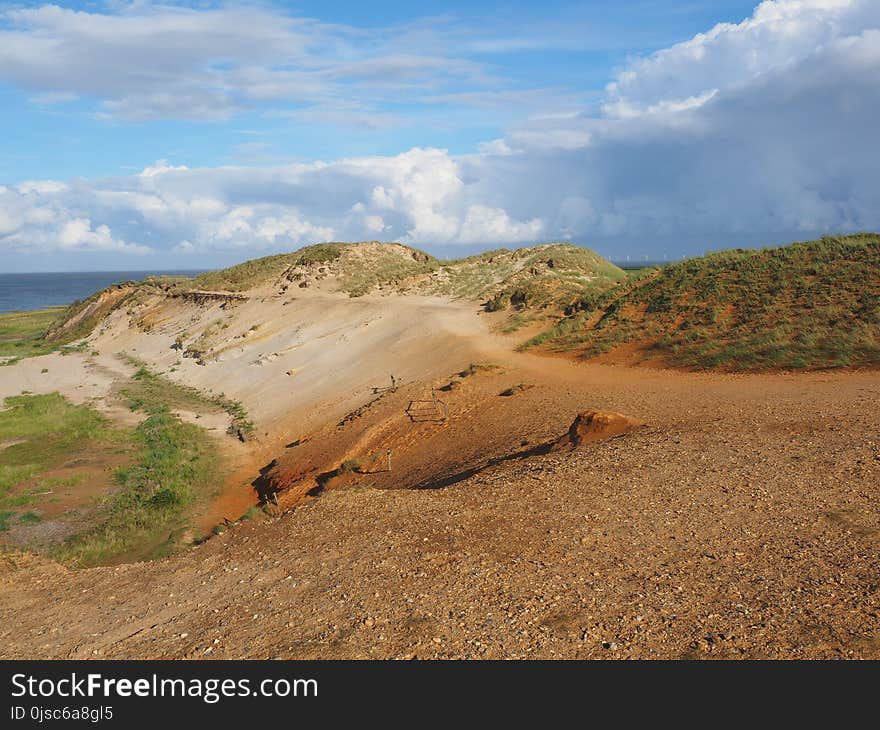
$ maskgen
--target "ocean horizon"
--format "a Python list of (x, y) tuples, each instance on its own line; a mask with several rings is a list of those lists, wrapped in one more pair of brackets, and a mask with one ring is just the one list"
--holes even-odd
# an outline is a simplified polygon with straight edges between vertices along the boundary
[(192, 270), (103, 271), (83, 272), (19, 273), (0, 273), (0, 313), (38, 310), (53, 306), (64, 306), (85, 298), (98, 291), (116, 283), (142, 280), (150, 276), (162, 275), (185, 276), (196, 276), (208, 269)]

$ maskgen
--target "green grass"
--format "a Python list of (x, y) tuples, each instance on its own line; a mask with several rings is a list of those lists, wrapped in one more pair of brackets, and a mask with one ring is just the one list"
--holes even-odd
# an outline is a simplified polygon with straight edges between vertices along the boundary
[(11, 358), (15, 361), (22, 358), (46, 354), (56, 349), (56, 345), (42, 339), (49, 327), (58, 320), (65, 310), (65, 307), (53, 307), (42, 310), (26, 312), (16, 312), (0, 314), (0, 358)]
[(558, 351), (579, 350), (586, 358), (596, 355), (634, 341), (647, 348), (646, 354), (660, 356), (668, 363), (685, 368), (748, 371), (768, 369), (816, 369), (880, 365), (880, 234), (855, 234), (761, 250), (730, 250), (684, 261), (638, 275), (623, 293), (612, 291), (581, 299), (555, 327), (530, 341), (527, 346), (543, 346)]
[(148, 414), (148, 418), (134, 430), (133, 440), (138, 456), (133, 465), (117, 470), (116, 479), (120, 490), (102, 507), (103, 520), (94, 527), (73, 537), (57, 552), (60, 558), (79, 566), (86, 566), (126, 560), (147, 559), (166, 554), (176, 548), (176, 537), (186, 529), (193, 509), (213, 494), (219, 475), (219, 456), (213, 439), (203, 428), (183, 422), (170, 412), (176, 409), (202, 411), (213, 408), (225, 410), (232, 415), (234, 426), (250, 434), (254, 429), (240, 404), (221, 395), (208, 396), (193, 388), (175, 383), (151, 371), (136, 360), (129, 359), (139, 367), (132, 379), (121, 391), (131, 408)]
[(234, 292), (246, 291), (279, 277), (291, 266), (324, 263), (334, 260), (340, 256), (345, 247), (352, 244), (328, 243), (309, 246), (292, 253), (281, 254), (250, 260), (229, 268), (205, 273), (186, 283), (188, 287), (201, 290), (222, 290)]
[[(68, 453), (72, 445), (86, 441), (99, 441), (107, 437), (110, 427), (107, 421), (103, 416), (87, 406), (75, 406), (58, 393), (40, 395), (24, 395), (9, 397), (5, 400), (5, 409), (0, 412), (0, 441), (22, 441), (0, 450), (0, 467), (23, 470), (32, 467), (39, 470)], [(0, 490), (4, 482), (0, 481)]]
[(120, 559), (143, 559), (165, 554), (173, 548), (173, 535), (186, 528), (188, 509), (212, 492), (217, 479), (217, 453), (210, 436), (201, 428), (183, 422), (157, 405), (146, 420), (135, 429), (134, 441), (141, 455), (133, 465), (119, 470), (115, 476), (120, 490), (110, 498), (102, 510), (104, 517), (100, 524), (71, 538), (56, 552), (59, 558), (78, 566), (102, 564)]
[(0, 410), (0, 441), (9, 443), (0, 452), (0, 510), (16, 516), (18, 509), (39, 501), (44, 496), (39, 494), (55, 487), (53, 479), (39, 480), (41, 475), (72, 460), (86, 458), (100, 451), (125, 449), (127, 442), (126, 434), (115, 431), (103, 416), (87, 406), (75, 406), (57, 393), (42, 395), (24, 395), (6, 398), (4, 410)]
[[(187, 527), (192, 510), (212, 494), (218, 481), (219, 460), (215, 441), (204, 429), (183, 422), (171, 413), (171, 408), (188, 406), (202, 408), (207, 401), (194, 390), (175, 385), (145, 370), (139, 372), (125, 391), (134, 407), (148, 416), (136, 429), (114, 427), (106, 418), (88, 406), (75, 406), (58, 394), (17, 396), (5, 399), (6, 408), (0, 412), (0, 442), (11, 442), (0, 451), (0, 529), (7, 530), (12, 524), (33, 525), (42, 519), (38, 511), (20, 509), (39, 503), (45, 492), (63, 487), (76, 487), (86, 479), (86, 473), (61, 478), (48, 473), (62, 465), (90, 460), (94, 464), (96, 455), (118, 453), (127, 457), (128, 465), (114, 471), (115, 488), (85, 517), (93, 523), (62, 544), (49, 548), (58, 559), (79, 566), (113, 563), (123, 559), (146, 559), (167, 553), (176, 547), (176, 537)], [(232, 401), (225, 406), (234, 410)]]
[(327, 263), (335, 260), (339, 258), (344, 250), (349, 244), (339, 243), (326, 243), (324, 244), (315, 244), (301, 249), (295, 254), (297, 257), (296, 263), (300, 265), (307, 264), (314, 264)]
[(514, 250), (501, 249), (459, 260), (442, 262), (444, 276), (431, 293), (477, 298), (488, 297), (487, 309), (492, 312), (506, 309), (531, 310), (563, 306), (572, 301), (585, 290), (612, 285), (626, 276), (624, 272), (589, 249), (562, 243), (555, 243)]
[(128, 401), (129, 407), (133, 410), (141, 410), (148, 413), (178, 409), (199, 411), (210, 410), (225, 411), (232, 417), (231, 432), (243, 439), (251, 438), (254, 434), (254, 425), (241, 403), (222, 394), (206, 394), (195, 388), (177, 383), (149, 370), (141, 361), (125, 356), (125, 360), (139, 367), (131, 381), (123, 387), (121, 393)]
[(384, 251), (365, 258), (345, 272), (341, 280), (340, 289), (353, 297), (363, 296), (379, 285), (389, 283), (402, 282), (409, 278), (431, 272), (438, 265), (435, 259), (424, 254), (425, 260), (419, 260), (403, 255), (398, 250)]
[(588, 249), (565, 244), (550, 244), (512, 252), (513, 255), (522, 257), (516, 272), (506, 277), (504, 281), (490, 290), (490, 297), (485, 306), (487, 311), (513, 310), (502, 327), (504, 332), (512, 332), (542, 317), (562, 314), (581, 298), (600, 294), (615, 288), (628, 277), (625, 272)]

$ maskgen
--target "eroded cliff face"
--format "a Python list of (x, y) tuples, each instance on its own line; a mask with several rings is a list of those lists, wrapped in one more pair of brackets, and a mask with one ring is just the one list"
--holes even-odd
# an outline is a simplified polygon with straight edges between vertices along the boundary
[(45, 336), (48, 341), (57, 342), (74, 339), (90, 334), (96, 325), (134, 293), (138, 289), (138, 285), (133, 283), (126, 283), (109, 287), (93, 295), (82, 302), (72, 305), (64, 317), (54, 326), (48, 330)]
[(426, 296), (355, 296), (316, 289), (284, 288), (283, 284), (275, 283), (231, 297), (181, 296), (174, 292), (140, 292), (107, 314), (88, 339), (89, 348), (106, 355), (123, 354), (140, 361), (169, 378), (213, 394), (223, 394), (241, 402), (255, 421), (260, 439), (283, 428), (301, 434), (340, 418), (370, 400), (373, 388), (387, 385), (392, 375), (400, 382), (420, 382), (444, 376), (482, 357), (483, 351), (498, 347), (499, 338), (490, 331), (490, 324), (473, 302)]

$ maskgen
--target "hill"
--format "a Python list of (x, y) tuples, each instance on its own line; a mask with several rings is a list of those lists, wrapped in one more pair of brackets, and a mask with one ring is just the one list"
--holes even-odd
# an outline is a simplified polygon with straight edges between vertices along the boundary
[[(760, 250), (730, 250), (630, 275), (586, 248), (557, 242), (513, 250), (501, 249), (460, 259), (443, 261), (417, 249), (397, 243), (323, 243), (288, 253), (256, 259), (191, 279), (152, 279), (115, 286), (72, 306), (49, 330), (44, 343), (49, 349), (88, 335), (109, 313), (120, 308), (144, 313), (144, 302), (185, 298), (198, 302), (243, 299), (253, 296), (295, 296), (299, 290), (353, 297), (403, 295), (441, 296), (480, 302), (486, 312), (497, 313), (494, 326), (510, 333), (526, 325), (552, 327), (521, 346), (556, 352), (576, 352), (586, 359), (603, 355), (632, 362), (653, 361), (676, 367), (738, 371), (872, 366), (880, 362), (880, 235), (856, 234)], [(140, 328), (149, 327), (150, 316), (132, 319)], [(27, 342), (28, 349), (42, 351), (41, 343)]]
[(436, 259), (416, 249), (396, 243), (365, 242), (361, 243), (325, 243), (308, 246), (294, 252), (255, 259), (223, 270), (210, 272), (195, 278), (191, 283), (192, 288), (241, 292), (284, 281), (308, 286), (333, 279), (337, 290), (356, 296), (365, 294), (375, 287), (430, 271), (437, 263)]
[(390, 293), (440, 295), (474, 299), (488, 299), (487, 310), (495, 311), (511, 308), (521, 311), (527, 309), (537, 310), (570, 304), (587, 289), (605, 289), (627, 276), (623, 271), (590, 250), (564, 243), (552, 243), (512, 250), (500, 249), (465, 258), (443, 261), (412, 247), (396, 243), (363, 242), (359, 243), (326, 243), (306, 247), (295, 252), (257, 259), (220, 271), (205, 273), (191, 282), (193, 289), (219, 289), (232, 292), (241, 292), (280, 282), (304, 288), (317, 286), (357, 297), (372, 293)]
[(616, 351), (641, 361), (657, 358), (670, 365), (689, 368), (746, 371), (772, 368), (793, 369), (874, 366), (880, 363), (880, 234), (859, 234), (799, 243), (780, 248), (723, 251), (644, 273), (627, 287), (581, 298), (564, 320), (526, 345), (559, 352), (578, 351), (585, 359)]
[(154, 294), (195, 299), (270, 291), (282, 295), (296, 288), (346, 294), (350, 297), (397, 294), (440, 296), (481, 301), (487, 311), (508, 313), (503, 325), (509, 332), (538, 317), (557, 318), (585, 293), (598, 294), (626, 279), (626, 273), (591, 250), (564, 243), (552, 243), (512, 250), (501, 249), (455, 260), (441, 260), (415, 248), (396, 243), (362, 242), (358, 243), (325, 243), (308, 246), (296, 251), (250, 260), (225, 269), (206, 273), (192, 279), (152, 278), (111, 287), (71, 306), (50, 329), (46, 339), (57, 344), (88, 335), (108, 313), (125, 303), (128, 307)]

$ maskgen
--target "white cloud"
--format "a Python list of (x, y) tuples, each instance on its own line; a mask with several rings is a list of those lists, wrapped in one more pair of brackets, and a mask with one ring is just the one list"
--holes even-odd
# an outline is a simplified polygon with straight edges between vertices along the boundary
[(60, 228), (57, 235), (58, 245), (61, 250), (102, 251), (111, 251), (144, 254), (150, 252), (148, 247), (129, 244), (121, 240), (114, 239), (108, 226), (103, 224), (93, 227), (91, 220), (80, 218), (75, 218), (65, 222)]
[(167, 160), (158, 160), (155, 164), (147, 167), (138, 174), (142, 177), (155, 177), (170, 172), (187, 170), (187, 166), (173, 166), (168, 164)]
[(83, 99), (98, 102), (98, 116), (138, 122), (159, 119), (220, 120), (270, 102), (282, 106), (297, 103), (299, 115), (334, 115), (334, 121), (349, 122), (342, 112), (356, 95), (363, 106), (362, 123), (385, 126), (391, 117), (373, 108), (385, 98), (396, 100), (405, 89), (420, 94), (458, 80), (487, 80), (482, 65), (462, 57), (448, 56), (407, 45), (405, 29), (358, 30), (339, 24), (323, 24), (310, 19), (292, 17), (283, 10), (256, 6), (195, 9), (148, 3), (119, 4), (115, 12), (78, 11), (53, 5), (0, 9), (0, 80), (27, 90), (33, 103), (44, 105)]
[(129, 243), (113, 235), (109, 226), (105, 223), (95, 224), (89, 218), (77, 216), (62, 204), (57, 196), (65, 196), (68, 191), (68, 187), (45, 185), (40, 186), (26, 185), (23, 191), (0, 187), (0, 250), (15, 253), (97, 252), (142, 255), (152, 252), (149, 246)]
[(458, 234), (459, 238), (467, 242), (491, 244), (499, 242), (519, 243), (537, 241), (542, 234), (544, 227), (543, 220), (535, 219), (525, 222), (513, 221), (504, 209), (487, 207), (483, 205), (472, 205), (468, 207), (466, 215)]
[(369, 215), (364, 217), (364, 226), (367, 231), (374, 234), (378, 234), (385, 230), (386, 225), (382, 217), (378, 215)]
[(18, 191), (24, 194), (33, 193), (42, 194), (63, 192), (69, 188), (64, 182), (49, 180), (42, 180), (40, 181), (26, 181), (16, 186)]
[(354, 157), (327, 162), (256, 167), (185, 168), (160, 161), (138, 174), (92, 181), (39, 181), (0, 189), (0, 250), (140, 250), (144, 247), (202, 254), (209, 263), (211, 251), (234, 251), (242, 258), (328, 239), (357, 240), (378, 237), (431, 247), (460, 244), (501, 245), (563, 238), (584, 242), (700, 239), (702, 247), (749, 243), (793, 235), (880, 228), (880, 147), (876, 121), (880, 114), (880, 3), (867, 0), (783, 0), (762, 3), (744, 23), (719, 26), (689, 41), (631, 63), (618, 74), (605, 99), (604, 113), (573, 112), (545, 114), (466, 155), (454, 156), (441, 149), (416, 148), (395, 156)]
[(752, 16), (739, 24), (720, 23), (707, 32), (646, 57), (633, 60), (607, 88), (609, 98), (605, 106), (606, 112), (613, 117), (620, 108), (630, 117), (636, 110), (656, 108), (660, 105), (673, 106), (702, 98), (720, 89), (729, 89), (783, 69), (809, 58), (825, 45), (839, 38), (859, 34), (862, 30), (880, 26), (880, 4), (874, 0), (766, 0), (757, 6)]

